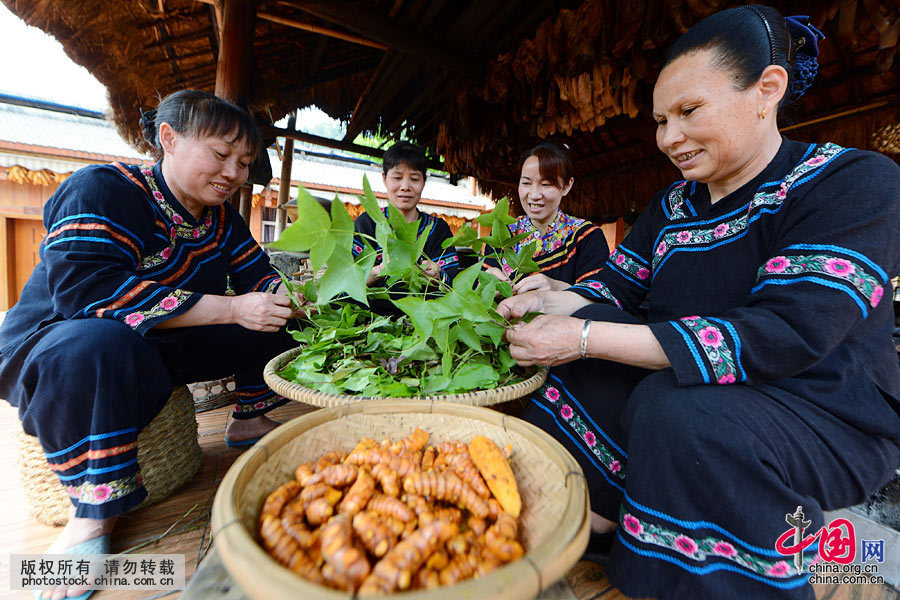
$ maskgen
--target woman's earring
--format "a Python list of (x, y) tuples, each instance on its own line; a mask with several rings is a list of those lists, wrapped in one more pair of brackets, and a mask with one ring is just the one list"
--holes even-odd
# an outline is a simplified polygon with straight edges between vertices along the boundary
[(766, 110), (767, 109), (763, 108), (761, 114), (761, 118), (764, 119), (766, 118)]

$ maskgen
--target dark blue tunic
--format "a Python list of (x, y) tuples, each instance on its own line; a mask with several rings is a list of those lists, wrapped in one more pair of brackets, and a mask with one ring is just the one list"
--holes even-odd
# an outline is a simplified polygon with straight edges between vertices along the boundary
[(236, 294), (272, 290), (280, 280), (243, 221), (229, 204), (205, 208), (198, 221), (171, 195), (158, 165), (149, 170), (117, 164), (85, 167), (66, 180), (44, 206), (44, 224), (48, 232), (39, 250), (41, 260), (0, 329), (0, 395), (18, 408), (25, 432), (38, 436), (53, 468), (67, 487), (80, 517), (108, 518), (136, 505), (145, 495), (136, 461), (138, 432), (158, 413), (175, 385), (236, 375), (236, 419), (261, 415), (284, 401), (265, 386), (261, 371), (267, 359), (290, 346), (287, 334), (265, 334), (230, 325), (153, 330), (154, 326), (189, 310), (204, 294), (224, 294), (229, 286)]
[(759, 176), (712, 205), (705, 185), (678, 181), (653, 201), (599, 274), (569, 289), (598, 302), (575, 315), (599, 320), (635, 322), (640, 302), (649, 302), (649, 325), (673, 367), (654, 373), (596, 360), (578, 361), (553, 370), (547, 384), (527, 405), (525, 417), (554, 434), (578, 457), (589, 479), (594, 510), (620, 523), (608, 576), (628, 596), (739, 598), (788, 596), (813, 597), (806, 577), (774, 549), (775, 540), (787, 527), (785, 516), (801, 505), (813, 524), (808, 533), (822, 526), (822, 511), (860, 502), (886, 481), (900, 462), (900, 370), (891, 337), (894, 319), (890, 278), (900, 270), (900, 168), (885, 156), (831, 145), (808, 145), (785, 140), (775, 158)]

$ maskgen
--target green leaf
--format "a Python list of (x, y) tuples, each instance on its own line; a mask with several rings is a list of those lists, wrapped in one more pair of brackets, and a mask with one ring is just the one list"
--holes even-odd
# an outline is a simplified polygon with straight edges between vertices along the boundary
[(354, 232), (354, 223), (343, 203), (336, 194), (331, 205), (331, 223), (329, 231), (334, 240), (336, 248), (351, 248)]
[(540, 271), (540, 267), (533, 259), (533, 255), (537, 247), (537, 241), (530, 243), (516, 252), (510, 248), (503, 249), (503, 257), (506, 262), (513, 270), (517, 275), (516, 279), (520, 278), (521, 276)]
[(452, 376), (448, 389), (449, 392), (463, 391), (477, 389), (490, 389), (495, 388), (499, 380), (499, 374), (494, 368), (488, 365), (478, 364), (468, 364), (460, 367), (458, 371)]
[(476, 252), (480, 252), (482, 246), (482, 242), (478, 240), (478, 235), (475, 229), (468, 224), (464, 224), (455, 236), (442, 242), (442, 247), (445, 249), (457, 246), (472, 247)]
[(368, 275), (374, 265), (375, 255), (370, 255), (358, 263), (354, 261), (349, 250), (339, 249), (333, 253), (327, 269), (319, 282), (319, 294), (317, 301), (319, 305), (325, 304), (344, 294), (368, 306), (366, 282)]
[(461, 341), (474, 351), (481, 353), (483, 352), (481, 340), (471, 323), (465, 321), (461, 321), (457, 324), (456, 328), (459, 340)]
[(419, 223), (417, 219), (411, 223), (406, 221), (406, 219), (400, 211), (390, 203), (388, 206), (388, 221), (397, 238), (400, 240), (413, 243), (416, 242)]
[(477, 324), (474, 329), (480, 335), (488, 337), (493, 342), (494, 347), (498, 347), (500, 345), (505, 329), (501, 326), (492, 322), (483, 322)]
[(283, 231), (279, 239), (275, 242), (270, 243), (269, 247), (279, 250), (292, 252), (309, 251), (311, 267), (315, 273), (326, 263), (335, 247), (335, 240), (329, 233), (331, 222), (328, 214), (315, 198), (301, 186), (298, 190), (298, 214), (302, 216), (294, 223)]
[(359, 197), (361, 203), (366, 212), (373, 220), (377, 224), (382, 223), (386, 225), (387, 221), (379, 206), (375, 195), (371, 188), (366, 175), (363, 175), (363, 186), (364, 194)]

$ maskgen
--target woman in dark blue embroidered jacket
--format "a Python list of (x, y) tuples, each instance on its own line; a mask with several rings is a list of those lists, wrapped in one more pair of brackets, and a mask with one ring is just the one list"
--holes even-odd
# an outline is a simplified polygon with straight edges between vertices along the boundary
[(285, 401), (270, 391), (261, 378), (266, 359), (293, 345), (282, 328), (293, 313), (287, 295), (275, 292), (280, 279), (227, 198), (248, 178), (248, 166), (262, 145), (252, 117), (242, 109), (204, 92), (186, 90), (168, 96), (144, 123), (145, 134), (164, 158), (150, 169), (118, 164), (85, 167), (67, 179), (45, 205), (44, 223), (48, 233), (40, 248), (41, 260), (0, 330), (0, 395), (18, 408), (25, 433), (38, 436), (50, 463), (71, 496), (75, 514), (52, 549), (61, 553), (88, 541), (73, 552), (108, 552), (108, 535), (118, 515), (139, 504), (146, 497), (137, 460), (137, 434), (159, 412), (175, 385), (235, 375), (239, 399), (225, 439), (235, 444), (247, 443), (278, 425), (263, 414)]
[[(658, 145), (685, 176), (653, 200), (598, 277), (562, 291), (540, 291), (506, 299), (499, 309), (507, 317), (538, 310), (547, 314), (508, 333), (513, 355), (523, 364), (556, 364), (545, 386), (527, 403), (525, 417), (552, 433), (578, 457), (589, 480), (595, 532), (615, 531), (607, 576), (628, 596), (662, 598), (813, 598), (807, 569), (818, 546), (808, 545), (800, 573), (789, 544), (776, 551), (776, 542), (791, 526), (785, 519), (800, 506), (810, 523), (804, 537), (823, 528), (823, 511), (861, 502), (886, 482), (900, 462), (900, 371), (892, 341), (891, 277), (900, 270), (900, 167), (882, 155), (825, 144), (804, 144), (781, 138), (776, 122), (781, 105), (803, 91), (804, 77), (794, 79), (796, 70), (813, 74), (819, 34), (802, 18), (783, 19), (775, 9), (754, 5), (723, 11), (699, 22), (676, 43), (656, 84), (653, 99)], [(860, 544), (829, 548), (819, 539), (824, 558), (847, 558)], [(649, 319), (646, 324), (631, 316), (649, 295)]]

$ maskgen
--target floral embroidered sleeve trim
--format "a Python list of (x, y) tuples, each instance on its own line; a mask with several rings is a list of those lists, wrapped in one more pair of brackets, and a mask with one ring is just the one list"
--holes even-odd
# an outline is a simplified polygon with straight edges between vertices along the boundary
[[(800, 576), (793, 564), (779, 557), (766, 557), (734, 544), (716, 535), (699, 535), (691, 531), (691, 535), (639, 517), (629, 511), (623, 502), (620, 512), (620, 536), (625, 540), (630, 538), (645, 545), (650, 545), (672, 552), (678, 557), (689, 559), (692, 563), (686, 562), (674, 557), (674, 563), (688, 570), (695, 571), (702, 568), (703, 573), (726, 569), (747, 575), (776, 587), (793, 587), (785, 581)], [(804, 583), (802, 579), (796, 585)]]
[(140, 325), (146, 321), (163, 316), (168, 316), (195, 293), (179, 289), (174, 289), (158, 303), (146, 311), (135, 311), (125, 315), (124, 322), (134, 329), (138, 329)]
[(650, 276), (649, 264), (638, 256), (630, 252), (620, 244), (613, 252), (610, 256), (607, 262), (614, 270), (633, 283), (645, 290), (649, 290), (649, 287), (644, 283)]
[(740, 340), (731, 325), (724, 321), (696, 316), (689, 316), (669, 323), (681, 334), (691, 353), (705, 383), (713, 382), (723, 385), (746, 380), (746, 375), (740, 364)]
[[(758, 283), (752, 290), (753, 294), (767, 285), (786, 285), (800, 283), (810, 283), (840, 291), (848, 295), (860, 309), (863, 318), (868, 317), (868, 309), (877, 307), (883, 296), (887, 278), (885, 272), (868, 258), (851, 250), (835, 246), (817, 245), (794, 245), (786, 248), (784, 254), (770, 259), (758, 270)], [(799, 250), (827, 250), (830, 254), (792, 254)]]
[(621, 302), (616, 298), (605, 284), (599, 281), (593, 280), (585, 280), (570, 287), (565, 291), (571, 291), (591, 300), (604, 300), (615, 305), (618, 309), (623, 309)]
[(687, 217), (685, 210), (685, 192), (688, 181), (681, 181), (673, 186), (663, 199), (663, 208), (670, 221)]

